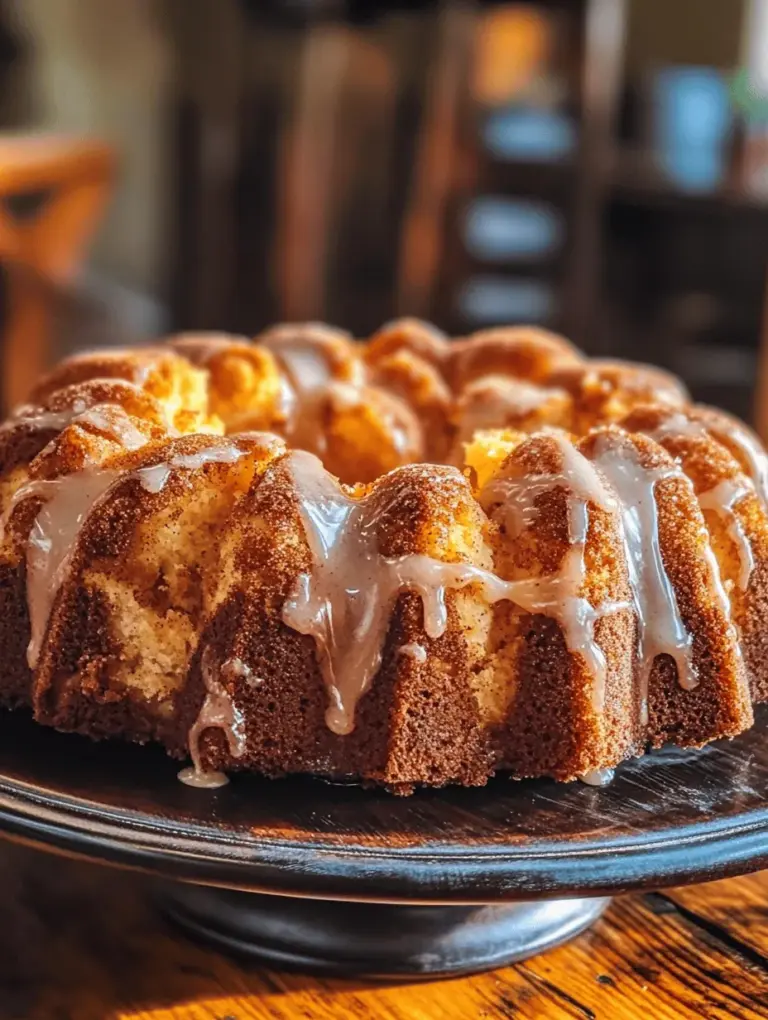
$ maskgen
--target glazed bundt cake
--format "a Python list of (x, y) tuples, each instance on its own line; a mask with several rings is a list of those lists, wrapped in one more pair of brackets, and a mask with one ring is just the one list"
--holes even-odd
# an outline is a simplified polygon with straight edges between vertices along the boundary
[(235, 769), (275, 776), (299, 772), (380, 784), (401, 793), (421, 784), (482, 784), (495, 772), (601, 782), (620, 761), (670, 741), (688, 747), (735, 735), (752, 725), (752, 703), (768, 699), (768, 457), (747, 427), (718, 410), (694, 405), (677, 379), (651, 367), (587, 359), (564, 339), (537, 329), (499, 328), (453, 342), (423, 323), (403, 319), (360, 344), (341, 331), (314, 324), (276, 327), (254, 339), (207, 334), (179, 336), (149, 348), (78, 355), (59, 365), (0, 429), (0, 648), (4, 662), (0, 698), (6, 707), (29, 706), (40, 724), (95, 737), (157, 742), (192, 765), (180, 774), (191, 784), (215, 785)]

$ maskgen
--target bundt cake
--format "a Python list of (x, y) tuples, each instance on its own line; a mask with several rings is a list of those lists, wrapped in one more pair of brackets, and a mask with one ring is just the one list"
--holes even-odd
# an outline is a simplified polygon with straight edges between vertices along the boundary
[(506, 327), (452, 342), (427, 324), (402, 319), (362, 343), (330, 327), (312, 324), (274, 327), (255, 339), (208, 334), (179, 336), (151, 347), (78, 355), (55, 368), (0, 428), (0, 633), (2, 705), (30, 707), (38, 723), (95, 737), (161, 742), (170, 754), (193, 762), (180, 776), (193, 785), (216, 785), (235, 769), (273, 776), (299, 772), (378, 784), (405, 794), (417, 785), (482, 784), (495, 772), (602, 782), (621, 761), (669, 741), (689, 747), (737, 734), (752, 725), (752, 703), (768, 699), (768, 456), (748, 428), (719, 410), (693, 405), (679, 380), (651, 367), (587, 359), (566, 340), (538, 329)]

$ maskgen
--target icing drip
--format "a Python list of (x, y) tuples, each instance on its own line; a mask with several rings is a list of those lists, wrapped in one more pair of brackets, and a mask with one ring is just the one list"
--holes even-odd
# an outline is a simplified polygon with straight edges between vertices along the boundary
[(542, 613), (562, 620), (576, 647), (589, 655), (592, 615), (624, 607), (618, 603), (595, 612), (585, 600), (563, 611), (564, 586), (570, 596), (574, 582), (571, 576), (506, 582), (491, 572), (467, 563), (446, 563), (418, 553), (390, 559), (378, 553), (375, 530), (376, 510), (369, 497), (357, 500), (347, 497), (316, 457), (300, 451), (290, 454), (291, 473), (301, 498), (299, 508), (313, 562), (312, 571), (299, 575), (293, 592), (283, 605), (282, 618), (293, 629), (314, 638), (330, 698), (325, 722), (333, 732), (342, 735), (353, 731), (355, 707), (379, 669), (392, 605), (399, 593), (410, 589), (422, 598), (424, 630), (429, 638), (440, 638), (449, 623), (445, 592), (473, 585), (488, 604), (509, 599), (530, 613)]
[(724, 412), (704, 407), (696, 407), (696, 414), (715, 438), (719, 438), (718, 433), (724, 437), (726, 444), (731, 443), (739, 450), (746, 463), (748, 471), (763, 505), (768, 507), (768, 454), (761, 444), (757, 436), (744, 424)]
[[(149, 377), (156, 367), (158, 361), (167, 356), (166, 352), (158, 348), (127, 348), (117, 347), (106, 350), (102, 348), (85, 349), (69, 356), (60, 364), (65, 365), (77, 364), (95, 357), (105, 365), (125, 359), (130, 367), (130, 379), (119, 378), (120, 383), (126, 382), (143, 390)], [(114, 377), (106, 376), (110, 381), (114, 381)]]
[(731, 479), (721, 482), (713, 488), (699, 495), (698, 499), (701, 509), (714, 511), (727, 522), (728, 533), (737, 548), (740, 564), (740, 570), (738, 582), (740, 589), (747, 590), (754, 565), (754, 558), (751, 543), (740, 518), (735, 511), (736, 504), (753, 490)]
[(293, 345), (282, 343), (274, 350), (288, 373), (295, 388), (299, 393), (304, 394), (324, 388), (330, 381), (329, 367), (326, 360), (318, 349), (304, 342)]
[(538, 496), (559, 486), (567, 486), (576, 498), (569, 503), (570, 524), (577, 532), (582, 528), (581, 515), (578, 505), (591, 501), (606, 511), (611, 512), (617, 510), (617, 503), (592, 463), (585, 458), (573, 445), (569, 438), (555, 430), (545, 432), (549, 440), (557, 444), (562, 460), (560, 471), (556, 474), (547, 474), (519, 479), (500, 478), (492, 480), (484, 489), (481, 500), (485, 506), (497, 500), (504, 503), (507, 530), (511, 537), (515, 537), (532, 524), (536, 514), (536, 501)]
[(298, 415), (297, 398), (295, 393), (289, 382), (284, 375), (280, 374), (279, 381), (279, 391), (277, 399), (276, 411), (280, 419), (286, 423), (290, 423), (295, 422)]
[[(332, 379), (331, 368), (323, 344), (336, 339), (336, 334), (321, 324), (308, 324), (301, 326), (291, 326), (278, 329), (258, 338), (258, 343), (271, 351), (285, 369), (295, 390), (302, 395), (325, 388)], [(358, 388), (366, 383), (364, 365), (355, 359), (351, 364), (351, 378), (346, 381)]]
[(407, 657), (420, 664), (422, 664), (427, 661), (427, 653), (425, 648), (419, 643), (412, 642), (399, 647), (397, 653), (400, 656)]
[(31, 481), (16, 491), (4, 517), (4, 527), (19, 504), (28, 498), (39, 498), (45, 500), (32, 526), (27, 545), (27, 597), (30, 617), (31, 635), (27, 655), (30, 669), (36, 666), (54, 600), (67, 574), (72, 552), (78, 535), (90, 512), (120, 476), (120, 472), (90, 468), (74, 474), (49, 481)]
[[(761, 445), (757, 436), (741, 422), (723, 412), (710, 408), (696, 406), (692, 412), (696, 416), (692, 418), (681, 412), (674, 413), (655, 428), (646, 432), (652, 438), (662, 441), (666, 438), (683, 435), (691, 438), (708, 437), (725, 444), (735, 447), (741, 454), (748, 474), (754, 484), (757, 494), (764, 506), (768, 507), (768, 455)], [(713, 505), (710, 509), (718, 510)]]
[(241, 679), (251, 688), (257, 687), (263, 683), (263, 678), (255, 676), (252, 669), (238, 657), (233, 657), (226, 660), (221, 667), (221, 673), (225, 672), (234, 678)]
[(210, 728), (221, 729), (227, 740), (230, 754), (234, 757), (241, 757), (246, 751), (246, 733), (245, 718), (220, 680), (221, 675), (229, 668), (235, 676), (241, 675), (234, 663), (245, 666), (240, 660), (227, 660), (219, 669), (214, 665), (212, 649), (206, 646), (201, 657), (201, 674), (206, 690), (206, 696), (197, 718), (189, 733), (189, 750), (193, 766), (179, 772), (179, 779), (187, 785), (205, 788), (217, 788), (227, 783), (228, 779), (222, 772), (206, 771), (202, 766), (200, 750), (200, 739), (204, 731)]
[[(740, 485), (736, 480), (726, 479), (708, 491), (697, 496), (701, 510), (711, 510), (726, 520), (729, 534), (737, 548), (740, 561), (739, 587), (743, 590), (747, 588), (754, 565), (754, 558), (750, 542), (739, 517), (734, 511), (735, 504), (752, 491), (748, 486)], [(703, 416), (702, 420), (692, 419), (680, 412), (673, 414), (653, 430), (646, 433), (661, 442), (668, 437), (687, 436), (693, 438), (705, 437), (717, 440), (716, 429), (710, 430), (705, 423), (714, 424), (720, 417), (718, 412), (696, 411)], [(753, 478), (756, 488), (759, 479)], [(741, 432), (741, 426), (734, 422)]]
[(675, 438), (681, 436), (692, 438), (708, 437), (709, 433), (702, 422), (691, 418), (681, 412), (676, 412), (671, 414), (651, 430), (645, 430), (645, 434), (658, 441), (662, 441), (666, 438)]
[(563, 390), (546, 388), (504, 377), (488, 376), (471, 385), (465, 392), (465, 398), (460, 409), (456, 444), (469, 443), (477, 431), (505, 426), (544, 406), (549, 400), (566, 396)]
[(567, 437), (551, 432), (548, 437), (558, 444), (562, 459), (561, 472), (518, 479), (500, 478), (488, 484), (481, 495), (481, 503), (487, 508), (497, 501), (501, 501), (508, 534), (512, 539), (532, 524), (537, 513), (536, 500), (544, 492), (568, 486), (569, 540), (571, 544), (556, 575), (517, 582), (516, 603), (529, 612), (550, 616), (560, 623), (568, 650), (583, 657), (593, 678), (592, 701), (597, 712), (604, 707), (607, 663), (603, 652), (595, 639), (595, 624), (605, 615), (630, 607), (626, 602), (607, 602), (596, 608), (580, 594), (586, 579), (585, 551), (589, 525), (588, 502), (593, 503), (607, 512), (615, 512), (618, 505), (593, 465), (573, 445)]
[(296, 327), (295, 336), (282, 333), (275, 337), (266, 336), (259, 339), (259, 343), (271, 350), (288, 377), (289, 384), (284, 382), (282, 387), (281, 408), (287, 419), (287, 432), (294, 445), (321, 454), (325, 453), (326, 446), (325, 433), (320, 420), (327, 397), (332, 397), (339, 407), (355, 407), (361, 402), (361, 389), (365, 383), (365, 369), (357, 360), (351, 361), (351, 377), (344, 381), (333, 378), (331, 365), (319, 341), (323, 336), (322, 327)]
[(120, 405), (101, 404), (93, 406), (76, 417), (75, 422), (88, 424), (104, 434), (116, 440), (127, 450), (135, 450), (145, 445), (148, 441), (146, 436), (136, 427), (131, 418)]
[(201, 789), (218, 789), (228, 784), (229, 780), (225, 773), (216, 770), (197, 772), (194, 767), (186, 767), (178, 772), (177, 778), (184, 784), (191, 787)]
[(620, 450), (602, 444), (596, 459), (599, 467), (608, 478), (619, 495), (629, 578), (639, 629), (641, 720), (646, 724), (648, 717), (648, 686), (654, 661), (657, 655), (666, 654), (673, 658), (677, 666), (679, 684), (686, 690), (694, 689), (698, 682), (692, 659), (692, 639), (681, 617), (674, 590), (664, 566), (659, 539), (657, 510), (654, 491), (657, 482), (670, 478), (677, 478), (691, 484), (679, 467), (646, 468), (641, 465), (634, 447), (626, 443)]
[(162, 490), (174, 471), (178, 469), (191, 470), (196, 470), (209, 463), (234, 463), (247, 452), (235, 446), (227, 445), (218, 445), (203, 449), (193, 454), (180, 454), (172, 456), (168, 461), (137, 470), (135, 473), (144, 488), (150, 493), (157, 494)]
[(32, 405), (25, 405), (16, 409), (12, 417), (0, 427), (3, 431), (25, 426), (33, 430), (42, 431), (54, 430), (61, 431), (80, 415), (88, 409), (84, 400), (76, 400), (71, 408), (60, 411), (45, 411)]
[(175, 338), (171, 345), (171, 349), (177, 351), (194, 365), (205, 369), (213, 358), (249, 343), (246, 337), (235, 337), (225, 334), (220, 334), (213, 332), (184, 333)]
[(578, 778), (583, 783), (590, 786), (601, 787), (608, 786), (613, 780), (616, 772), (611, 768), (598, 768), (584, 774)]
[(13, 418), (3, 425), (2, 429), (11, 429), (22, 425), (38, 431), (56, 430), (60, 432), (70, 425), (84, 423), (120, 443), (127, 450), (137, 449), (146, 444), (148, 439), (135, 425), (131, 417), (121, 405), (106, 403), (98, 404), (88, 407), (84, 400), (78, 400), (73, 403), (72, 407), (61, 411), (45, 411), (29, 406), (19, 408)]

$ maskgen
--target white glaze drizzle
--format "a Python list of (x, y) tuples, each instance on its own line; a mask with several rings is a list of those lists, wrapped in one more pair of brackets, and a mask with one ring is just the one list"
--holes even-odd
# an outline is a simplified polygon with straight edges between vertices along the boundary
[(199, 789), (217, 789), (229, 784), (229, 779), (225, 773), (217, 770), (206, 770), (199, 772), (192, 766), (188, 766), (178, 772), (177, 777), (184, 785)]
[(41, 498), (44, 502), (35, 519), (27, 542), (27, 597), (30, 619), (31, 635), (26, 656), (31, 669), (36, 666), (53, 603), (68, 571), (72, 553), (78, 536), (88, 516), (94, 507), (121, 476), (121, 472), (88, 468), (82, 471), (52, 480), (33, 480), (18, 488), (3, 517), (3, 532), (16, 507), (28, 498)]
[(651, 430), (644, 430), (647, 435), (663, 444), (665, 439), (683, 436), (691, 438), (707, 438), (726, 445), (730, 443), (740, 451), (745, 462), (746, 472), (752, 481), (758, 496), (764, 506), (768, 509), (768, 455), (761, 445), (757, 437), (746, 425), (724, 412), (710, 408), (698, 406), (691, 410), (692, 417), (681, 411), (673, 413)]
[(690, 482), (677, 465), (658, 468), (646, 468), (641, 464), (634, 446), (628, 441), (619, 448), (602, 442), (598, 445), (596, 462), (618, 493), (621, 511), (626, 558), (639, 632), (638, 648), (640, 675), (640, 717), (644, 724), (648, 718), (648, 684), (656, 656), (667, 653), (676, 663), (679, 683), (686, 690), (694, 689), (698, 681), (692, 658), (692, 638), (681, 617), (674, 590), (665, 569), (660, 546), (655, 489), (657, 482), (671, 478), (679, 479), (691, 488)]
[(587, 785), (595, 787), (604, 787), (608, 785), (613, 781), (615, 774), (614, 768), (598, 768), (585, 773), (578, 777), (581, 782)]
[(22, 425), (37, 431), (55, 430), (60, 432), (72, 424), (86, 424), (118, 442), (127, 450), (137, 449), (146, 444), (148, 439), (136, 426), (132, 418), (121, 405), (107, 402), (88, 406), (84, 400), (78, 398), (71, 407), (60, 411), (47, 411), (31, 406), (22, 407), (1, 427), (6, 430)]
[(668, 438), (676, 438), (682, 436), (692, 438), (709, 437), (709, 432), (702, 422), (691, 418), (681, 411), (674, 411), (668, 415), (652, 429), (643, 430), (645, 434), (654, 439), (661, 442)]
[(296, 394), (287, 378), (281, 373), (279, 377), (278, 392), (276, 407), (276, 411), (280, 419), (287, 426), (296, 421), (298, 410), (298, 403)]
[(286, 431), (293, 445), (323, 455), (326, 451), (326, 436), (320, 418), (327, 399), (331, 396), (337, 406), (350, 408), (360, 404), (366, 379), (364, 365), (355, 358), (351, 363), (351, 377), (343, 381), (333, 378), (329, 360), (318, 340), (334, 335), (324, 327), (312, 323), (276, 331), (259, 338), (258, 342), (272, 352), (288, 378), (283, 381), (281, 392), (281, 409), (286, 417)]
[(747, 590), (754, 567), (754, 555), (749, 537), (746, 533), (743, 523), (736, 511), (736, 504), (753, 491), (751, 487), (740, 485), (737, 479), (727, 479), (697, 497), (702, 510), (710, 510), (716, 513), (726, 521), (728, 533), (737, 550), (740, 566), (738, 585), (743, 590)]
[(136, 347), (132, 348), (95, 348), (83, 350), (70, 355), (61, 365), (75, 364), (95, 357), (104, 362), (118, 361), (124, 359), (130, 363), (133, 378), (128, 381), (118, 377), (105, 376), (104, 378), (120, 383), (127, 382), (135, 385), (142, 390), (160, 358), (167, 356), (163, 350), (158, 349)]
[(444, 590), (476, 582), (487, 587), (489, 599), (505, 597), (505, 582), (470, 564), (446, 564), (421, 555), (387, 558), (378, 553), (375, 524), (376, 510), (368, 499), (354, 500), (346, 495), (316, 457), (299, 450), (290, 455), (291, 472), (300, 498), (299, 508), (313, 562), (311, 570), (298, 576), (293, 594), (285, 601), (282, 612), (284, 622), (298, 632), (313, 636), (329, 695), (326, 723), (333, 732), (345, 735), (353, 730), (355, 706), (367, 689), (381, 662), (382, 648), (393, 601), (402, 590), (413, 589), (423, 598), (425, 632), (434, 639), (442, 635), (448, 622)]
[(221, 444), (202, 449), (192, 454), (175, 454), (166, 461), (158, 464), (139, 469), (135, 473), (144, 488), (150, 493), (157, 494), (162, 490), (174, 471), (178, 469), (189, 470), (196, 470), (209, 463), (234, 463), (244, 455), (246, 451), (236, 446), (227, 444)]
[(193, 763), (192, 767), (180, 771), (178, 778), (187, 785), (202, 788), (218, 788), (229, 781), (223, 772), (205, 770), (202, 765), (200, 746), (201, 735), (209, 728), (218, 728), (225, 734), (230, 754), (237, 758), (242, 757), (246, 749), (246, 725), (244, 715), (220, 680), (222, 673), (227, 669), (233, 669), (235, 677), (242, 675), (234, 663), (244, 666), (241, 660), (227, 660), (220, 668), (215, 665), (212, 649), (208, 645), (202, 652), (200, 668), (206, 695), (196, 720), (189, 732), (189, 752)]
[(171, 350), (181, 355), (197, 367), (205, 368), (214, 357), (227, 352), (235, 347), (250, 346), (247, 337), (203, 331), (198, 333), (186, 333), (178, 335), (170, 345)]
[(274, 346), (273, 351), (284, 366), (290, 377), (292, 384), (299, 393), (305, 394), (322, 389), (327, 386), (330, 380), (330, 370), (326, 359), (318, 349), (305, 341), (301, 341), (295, 344), (285, 343)]
[(568, 488), (569, 546), (557, 574), (519, 582), (521, 588), (515, 601), (530, 613), (542, 613), (555, 619), (560, 625), (569, 651), (581, 654), (593, 678), (592, 700), (595, 711), (601, 711), (604, 705), (607, 664), (604, 653), (595, 639), (595, 625), (603, 616), (631, 607), (626, 601), (609, 601), (595, 608), (581, 594), (586, 578), (585, 552), (589, 526), (588, 503), (592, 503), (607, 512), (615, 512), (618, 504), (595, 468), (573, 445), (569, 438), (553, 430), (547, 433), (549, 439), (557, 444), (561, 455), (560, 472), (516, 479), (500, 478), (490, 481), (480, 496), (482, 505), (488, 508), (498, 501), (502, 506), (508, 536), (513, 539), (532, 524), (537, 513), (536, 500), (543, 493), (562, 486)]
[(466, 389), (458, 410), (456, 442), (459, 451), (462, 444), (470, 442), (476, 432), (485, 429), (500, 428), (516, 422), (522, 417), (541, 407), (553, 399), (566, 396), (563, 390), (543, 387), (506, 377), (488, 376), (474, 382)]
[[(325, 387), (331, 379), (330, 365), (322, 346), (323, 341), (333, 341), (340, 338), (335, 331), (318, 322), (280, 327), (257, 338), (257, 342), (271, 351), (286, 370), (295, 389), (302, 395)], [(365, 368), (356, 358), (352, 364), (350, 383), (357, 387), (365, 384)]]
[(398, 656), (410, 658), (417, 663), (422, 664), (427, 661), (427, 652), (423, 645), (415, 642), (411, 642), (400, 646), (397, 651)]
[(0, 428), (3, 431), (11, 430), (23, 425), (31, 430), (43, 431), (54, 430), (61, 431), (81, 414), (88, 410), (85, 400), (79, 399), (74, 402), (72, 407), (59, 411), (47, 411), (33, 405), (24, 405), (16, 409), (13, 414)]
[(540, 494), (560, 486), (567, 486), (575, 498), (569, 504), (572, 528), (579, 532), (581, 528), (581, 512), (576, 503), (592, 502), (609, 513), (617, 509), (617, 502), (593, 464), (577, 450), (567, 435), (555, 429), (542, 431), (551, 442), (556, 444), (561, 456), (561, 469), (556, 473), (531, 476), (519, 479), (499, 478), (492, 480), (486, 487), (480, 499), (486, 505), (497, 498), (504, 503), (507, 529), (512, 538), (533, 522), (536, 512), (536, 500)]
[(222, 664), (221, 671), (226, 672), (234, 678), (242, 679), (248, 687), (255, 688), (264, 683), (263, 678), (256, 676), (251, 668), (243, 660), (238, 657), (231, 657)]
[(743, 423), (724, 412), (712, 408), (696, 407), (695, 412), (697, 418), (702, 421), (709, 432), (717, 439), (719, 433), (724, 437), (725, 441), (733, 444), (741, 453), (746, 463), (748, 471), (763, 505), (768, 508), (768, 454), (761, 444), (757, 436)]
[(147, 443), (148, 439), (136, 426), (132, 419), (120, 405), (108, 404), (100, 404), (89, 408), (75, 418), (75, 424), (86, 423), (104, 434), (116, 440), (127, 450), (139, 449)]
[[(713, 511), (726, 521), (729, 534), (736, 547), (740, 562), (739, 587), (744, 590), (748, 587), (754, 564), (754, 557), (751, 545), (740, 518), (735, 512), (735, 505), (745, 496), (754, 490), (735, 479), (725, 479), (711, 489), (699, 494), (697, 498), (701, 509)], [(691, 438), (704, 438), (717, 441), (717, 434), (706, 425), (719, 418), (719, 412), (703, 409), (703, 420), (691, 418), (680, 412), (673, 413), (652, 430), (645, 433), (663, 444), (665, 439), (683, 436)], [(756, 489), (757, 480), (753, 479)]]

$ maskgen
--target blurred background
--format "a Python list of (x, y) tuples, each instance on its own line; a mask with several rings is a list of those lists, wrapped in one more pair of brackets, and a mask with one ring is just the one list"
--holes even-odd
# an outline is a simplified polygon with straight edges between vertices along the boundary
[(363, 335), (396, 314), (418, 315), (458, 334), (502, 322), (535, 322), (566, 333), (590, 353), (655, 361), (682, 375), (697, 397), (750, 417), (764, 334), (768, 248), (768, 0), (568, 0), (521, 3), (381, 3), (352, 0), (0, 0), (0, 239), (3, 400), (16, 403), (45, 363), (72, 349), (130, 342), (168, 330), (211, 329), (253, 333), (275, 320), (323, 319)]

